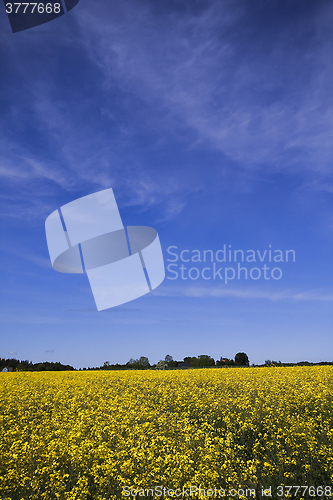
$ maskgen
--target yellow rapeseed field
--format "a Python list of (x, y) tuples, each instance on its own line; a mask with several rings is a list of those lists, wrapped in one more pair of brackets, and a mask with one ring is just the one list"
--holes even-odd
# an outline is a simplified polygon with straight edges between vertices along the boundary
[[(286, 490), (277, 487), (287, 485), (305, 485), (315, 487), (302, 495), (301, 489), (296, 498), (329, 497), (333, 476), (333, 366), (315, 367), (223, 368), (159, 371), (101, 371), (18, 373), (0, 373), (1, 399), (1, 448), (0, 493), (2, 499), (11, 500), (91, 499), (96, 500), (129, 498), (131, 488), (136, 498), (152, 498), (149, 489), (157, 488), (155, 498), (171, 498), (171, 489), (178, 492), (173, 497), (187, 498), (191, 486), (192, 497), (206, 498), (223, 489), (225, 498), (247, 498), (246, 489), (254, 489), (258, 498), (262, 487), (272, 487), (272, 498), (287, 497)], [(195, 492), (194, 486), (206, 489)], [(294, 498), (295, 489), (288, 495)]]

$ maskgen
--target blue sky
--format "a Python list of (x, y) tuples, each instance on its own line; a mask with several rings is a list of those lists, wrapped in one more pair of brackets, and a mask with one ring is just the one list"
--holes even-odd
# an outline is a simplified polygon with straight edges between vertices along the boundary
[[(1, 357), (68, 362), (77, 368), (119, 362), (145, 355), (152, 364), (170, 353), (177, 360), (189, 355), (209, 354), (216, 359), (245, 351), (253, 364), (272, 358), (283, 362), (333, 360), (332, 169), (333, 147), (333, 7), (330, 1), (289, 0), (153, 1), (82, 0), (70, 13), (44, 25), (13, 35), (3, 7), (0, 17), (0, 164), (1, 186)], [(159, 233), (165, 259), (171, 258), (166, 249), (170, 246), (191, 250), (221, 249), (225, 243), (235, 249), (295, 249), (296, 261), (278, 264), (284, 273), (280, 280), (195, 280), (167, 279), (152, 293), (124, 305), (98, 313), (86, 276), (59, 274), (51, 268), (46, 244), (44, 224), (47, 216), (62, 205), (80, 197), (112, 186), (124, 224), (153, 226)]]

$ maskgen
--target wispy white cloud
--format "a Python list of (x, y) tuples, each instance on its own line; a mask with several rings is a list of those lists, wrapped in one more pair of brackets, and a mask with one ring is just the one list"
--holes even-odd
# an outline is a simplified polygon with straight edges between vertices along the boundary
[[(155, 120), (161, 119), (159, 128), (192, 131), (191, 144), (204, 142), (246, 168), (269, 168), (275, 171), (295, 170), (300, 171), (309, 170), (322, 177), (331, 172), (331, 159), (333, 151), (333, 100), (331, 90), (332, 72), (328, 63), (332, 48), (333, 39), (326, 29), (324, 40), (322, 32), (327, 23), (328, 7), (319, 8), (312, 20), (301, 16), (295, 25), (286, 23), (281, 32), (266, 33), (267, 40), (254, 25), (250, 30), (246, 17), (250, 14), (243, 1), (225, 2), (222, 9), (220, 2), (212, 2), (200, 12), (182, 14), (155, 9), (153, 4), (138, 5), (130, 0), (124, 0), (121, 5), (99, 3), (99, 9), (85, 8), (77, 12), (78, 21), (82, 29), (82, 40), (89, 56), (104, 74), (105, 85), (117, 86), (124, 92), (134, 94), (151, 108), (155, 108)], [(311, 30), (312, 44), (302, 43), (302, 38)]]
[[(332, 9), (320, 5), (311, 19), (300, 16), (296, 24), (285, 23), (282, 30), (265, 31), (245, 2), (241, 0), (205, 3), (174, 9), (151, 2), (140, 4), (130, 0), (104, 2), (97, 0), (93, 4), (83, 3), (71, 13), (72, 24), (65, 16), (55, 33), (28, 36), (23, 34), (17, 43), (5, 46), (21, 87), (11, 93), (12, 106), (0, 121), (1, 141), (0, 176), (13, 189), (19, 209), (8, 206), (8, 216), (26, 216), (25, 203), (27, 188), (36, 192), (36, 214), (42, 213), (47, 202), (36, 187), (40, 183), (45, 183), (52, 207), (52, 195), (58, 191), (88, 193), (108, 187), (114, 187), (121, 206), (157, 207), (156, 221), (166, 221), (178, 216), (186, 205), (188, 196), (204, 186), (206, 170), (201, 165), (173, 165), (173, 159), (167, 157), (170, 137), (192, 151), (203, 149), (221, 154), (221, 171), (231, 160), (233, 167), (242, 169), (242, 187), (260, 172), (301, 172), (304, 190), (332, 192), (331, 161), (333, 153), (333, 106), (331, 58), (333, 38), (330, 28)], [(38, 51), (41, 66), (45, 65), (45, 71), (34, 73), (31, 56), (47, 38), (53, 58)], [(79, 86), (75, 76), (76, 68), (60, 72), (65, 51), (72, 53), (73, 63), (79, 58), (82, 77)], [(149, 155), (157, 150), (164, 159), (157, 166)], [(211, 178), (216, 177), (219, 166), (211, 167)], [(308, 32), (312, 43), (304, 42)], [(16, 126), (20, 134), (12, 133)]]
[(318, 289), (304, 290), (288, 289), (276, 290), (260, 288), (237, 288), (217, 287), (215, 286), (209, 287), (199, 286), (163, 286), (155, 290), (153, 293), (160, 296), (181, 297), (204, 298), (225, 298), (248, 299), (263, 299), (273, 301), (279, 301), (283, 300), (292, 301), (333, 301), (333, 290), (327, 289)]
[[(87, 194), (102, 189), (113, 187), (121, 206), (143, 206), (147, 209), (154, 205), (160, 206), (161, 220), (168, 220), (180, 212), (185, 203), (177, 198), (180, 193), (185, 194), (192, 191), (191, 181), (184, 184), (164, 172), (144, 163), (143, 159), (134, 155), (131, 146), (126, 144), (129, 138), (122, 140), (122, 131), (117, 128), (116, 137), (108, 139), (97, 123), (83, 122), (84, 111), (66, 110), (65, 104), (54, 99), (55, 85), (51, 82), (38, 86), (38, 92), (33, 91), (31, 95), (31, 114), (40, 129), (40, 133), (44, 140), (52, 143), (52, 148), (46, 153), (21, 142), (10, 141), (3, 137), (0, 158), (0, 177), (11, 189), (11, 200), (15, 199), (16, 205), (9, 204), (2, 215), (25, 217), (28, 213), (24, 206), (26, 201), (30, 200), (30, 212), (33, 211), (33, 205), (37, 205), (35, 212), (38, 218), (45, 215), (44, 207), (48, 193), (50, 207), (57, 188), (71, 193), (86, 190)], [(41, 190), (37, 184), (48, 182), (48, 188), (41, 197)], [(31, 198), (31, 191), (36, 194), (35, 198)]]

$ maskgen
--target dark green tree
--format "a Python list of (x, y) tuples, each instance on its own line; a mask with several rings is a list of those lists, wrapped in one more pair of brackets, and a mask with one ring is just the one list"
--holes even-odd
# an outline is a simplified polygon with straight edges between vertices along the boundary
[(174, 368), (178, 366), (178, 362), (173, 360), (173, 357), (169, 354), (165, 356), (165, 362), (167, 362), (169, 368)]
[(147, 357), (142, 356), (142, 357), (139, 358), (138, 363), (139, 368), (145, 369), (150, 367), (150, 365), (149, 361)]
[(149, 359), (146, 357), (143, 356), (138, 359), (135, 359), (131, 358), (126, 364), (127, 367), (135, 369), (145, 369), (150, 368)]
[(249, 359), (246, 353), (242, 352), (240, 352), (235, 355), (235, 364), (238, 365), (245, 366), (249, 366)]
[(211, 357), (208, 355), (199, 355), (198, 358), (198, 366), (202, 367), (215, 366), (215, 360)]
[(233, 359), (223, 358), (221, 356), (220, 360), (217, 360), (216, 362), (216, 366), (231, 366), (235, 364), (235, 361)]

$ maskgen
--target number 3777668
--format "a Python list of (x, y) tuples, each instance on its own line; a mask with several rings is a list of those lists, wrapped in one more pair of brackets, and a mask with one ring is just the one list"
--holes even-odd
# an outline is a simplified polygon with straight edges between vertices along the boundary
[(28, 14), (39, 13), (41, 14), (46, 13), (50, 14), (53, 13), (57, 14), (61, 12), (61, 4), (57, 3), (51, 4), (53, 3), (6, 3), (6, 10), (7, 14), (23, 14), (27, 13)]

